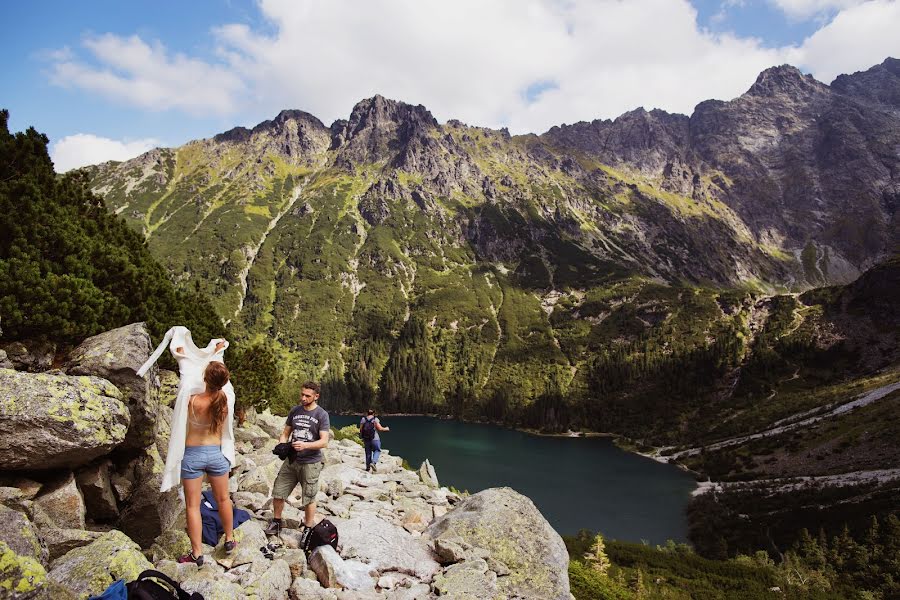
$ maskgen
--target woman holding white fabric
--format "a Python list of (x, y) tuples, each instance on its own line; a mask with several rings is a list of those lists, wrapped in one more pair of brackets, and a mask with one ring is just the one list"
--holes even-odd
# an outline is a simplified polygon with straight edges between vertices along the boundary
[(192, 552), (179, 558), (177, 562), (193, 562), (199, 565), (203, 563), (201, 538), (202, 524), (200, 508), (203, 475), (206, 474), (217, 502), (225, 533), (225, 550), (230, 553), (235, 547), (232, 525), (233, 512), (228, 489), (228, 473), (235, 463), (233, 425), (235, 394), (222, 358), (229, 343), (222, 339), (212, 340), (204, 350), (196, 347), (187, 328), (178, 326), (169, 330), (160, 346), (137, 373), (142, 377), (163, 352), (167, 343), (179, 366), (180, 380), (172, 422), (170, 439), (161, 491), (165, 492), (181, 480), (185, 494), (187, 526)]

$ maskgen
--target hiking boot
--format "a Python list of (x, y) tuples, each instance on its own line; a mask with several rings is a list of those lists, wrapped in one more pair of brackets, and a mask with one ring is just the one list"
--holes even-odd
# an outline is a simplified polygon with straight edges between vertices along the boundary
[(229, 541), (225, 541), (224, 546), (224, 550), (227, 556), (228, 555), (232, 554), (235, 550), (237, 546), (237, 542), (233, 540)]
[(377, 473), (377, 465), (373, 463), (371, 466), (371, 469), (372, 473)]
[(282, 523), (273, 519), (266, 528), (264, 532), (267, 535), (279, 536), (281, 533)]
[(202, 553), (199, 557), (195, 557), (192, 552), (181, 556), (177, 559), (177, 563), (194, 563), (199, 567), (203, 565), (204, 559)]

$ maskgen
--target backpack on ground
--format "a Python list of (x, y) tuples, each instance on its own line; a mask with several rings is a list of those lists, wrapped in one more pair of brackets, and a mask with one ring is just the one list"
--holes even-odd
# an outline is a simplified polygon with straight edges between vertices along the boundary
[(163, 573), (155, 570), (145, 570), (132, 582), (127, 584), (128, 600), (204, 600), (203, 596), (197, 592), (189, 593), (183, 590), (179, 584)]
[(331, 545), (336, 551), (338, 544), (338, 532), (336, 527), (329, 519), (324, 519), (307, 531), (305, 537), (301, 542), (301, 547), (308, 556), (315, 548), (325, 545)]
[(365, 418), (361, 427), (361, 435), (362, 439), (366, 440), (370, 440), (374, 439), (376, 431), (375, 418), (369, 419)]

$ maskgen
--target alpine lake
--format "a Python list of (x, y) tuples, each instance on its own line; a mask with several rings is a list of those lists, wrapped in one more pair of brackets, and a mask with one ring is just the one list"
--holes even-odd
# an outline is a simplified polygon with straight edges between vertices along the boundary
[[(687, 542), (686, 508), (696, 484), (692, 476), (678, 468), (618, 448), (609, 437), (564, 437), (542, 436), (492, 425), (420, 416), (386, 416), (379, 419), (390, 431), (381, 433), (382, 448), (405, 459), (415, 469), (427, 458), (432, 463), (441, 484), (474, 493), (490, 487), (508, 486), (529, 497), (556, 530), (563, 535), (575, 534), (582, 529), (602, 532), (606, 538), (662, 545), (668, 540)], [(358, 424), (361, 416), (331, 415), (332, 428)]]

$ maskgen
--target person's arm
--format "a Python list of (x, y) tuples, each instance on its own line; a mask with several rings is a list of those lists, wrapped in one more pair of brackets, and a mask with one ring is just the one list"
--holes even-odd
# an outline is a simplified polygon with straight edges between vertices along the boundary
[(281, 435), (279, 437), (279, 443), (286, 443), (290, 437), (292, 429), (292, 426), (286, 425), (283, 430)]
[(320, 436), (319, 440), (311, 442), (296, 441), (292, 444), (294, 449), (298, 451), (307, 450), (314, 450), (326, 448), (328, 445), (330, 437), (329, 430), (325, 429), (320, 431)]
[(379, 431), (390, 431), (390, 427), (383, 427), (378, 419), (376, 419), (375, 424), (376, 429)]

